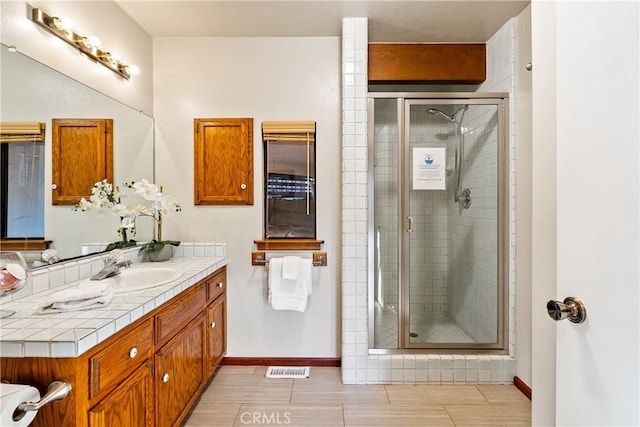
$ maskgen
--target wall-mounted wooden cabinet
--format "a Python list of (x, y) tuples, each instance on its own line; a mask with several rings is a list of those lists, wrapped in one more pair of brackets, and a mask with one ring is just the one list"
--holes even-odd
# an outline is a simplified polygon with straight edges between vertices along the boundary
[(194, 205), (253, 205), (253, 118), (208, 118), (194, 120)]
[(79, 202), (82, 197), (89, 198), (94, 183), (103, 179), (113, 182), (113, 119), (52, 119), (52, 205), (73, 205)]

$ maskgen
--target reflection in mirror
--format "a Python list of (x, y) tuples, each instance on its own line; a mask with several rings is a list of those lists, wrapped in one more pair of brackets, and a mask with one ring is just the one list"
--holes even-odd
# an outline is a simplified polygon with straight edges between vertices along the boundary
[[(44, 209), (44, 239), (52, 241), (50, 247), (56, 250), (60, 259), (84, 255), (82, 245), (90, 243), (106, 243), (118, 240), (119, 218), (114, 216), (89, 215), (73, 211), (72, 206), (53, 206), (51, 195), (52, 176), (51, 123), (53, 118), (113, 118), (114, 184), (145, 179), (152, 181), (154, 177), (153, 119), (28, 57), (16, 52), (11, 52), (2, 44), (0, 54), (0, 72), (1, 88), (0, 122), (16, 122), (25, 121), (46, 123), (44, 154), (43, 194), (44, 206), (30, 209)], [(153, 239), (153, 221), (137, 221), (135, 240), (146, 241)], [(39, 254), (25, 254), (28, 259), (39, 258)]]
[(263, 130), (265, 169), (265, 239), (283, 238), (300, 239), (316, 239), (315, 154), (315, 122), (263, 122), (262, 126)]
[[(3, 240), (10, 239), (39, 239), (39, 249), (45, 249), (45, 245), (42, 241), (44, 234), (44, 157), (45, 123), (31, 122), (0, 122), (0, 236)], [(3, 248), (7, 249), (7, 244), (2, 244)]]

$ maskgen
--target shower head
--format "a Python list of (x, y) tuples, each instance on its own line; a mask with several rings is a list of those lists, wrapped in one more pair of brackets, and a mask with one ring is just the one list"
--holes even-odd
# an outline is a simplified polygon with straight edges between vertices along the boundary
[[(440, 116), (452, 124), (457, 124), (456, 120), (455, 119), (459, 112), (461, 111), (465, 112), (468, 108), (468, 105), (464, 105), (461, 107), (452, 115), (451, 116), (438, 109), (431, 108), (427, 110), (427, 113)], [(460, 118), (460, 123), (462, 120), (462, 118)]]
[(455, 123), (454, 117), (450, 116), (442, 111), (437, 109), (435, 109), (431, 108), (427, 110), (427, 113), (434, 115), (440, 116), (449, 122), (453, 124)]

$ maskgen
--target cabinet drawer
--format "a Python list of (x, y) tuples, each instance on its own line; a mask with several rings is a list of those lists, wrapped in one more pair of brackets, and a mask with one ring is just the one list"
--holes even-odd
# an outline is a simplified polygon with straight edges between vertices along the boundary
[(226, 290), (227, 283), (226, 276), (226, 267), (223, 267), (217, 271), (213, 275), (206, 279), (207, 293), (207, 301), (210, 302), (214, 300)]
[(155, 316), (156, 328), (156, 345), (161, 346), (173, 336), (190, 321), (197, 317), (204, 308), (206, 300), (206, 290), (202, 283), (200, 283), (185, 291), (168, 303), (167, 307), (162, 309), (160, 313)]
[(95, 354), (89, 358), (89, 393), (91, 398), (119, 383), (124, 379), (137, 367), (153, 355), (153, 320), (149, 318), (114, 342), (110, 342)]

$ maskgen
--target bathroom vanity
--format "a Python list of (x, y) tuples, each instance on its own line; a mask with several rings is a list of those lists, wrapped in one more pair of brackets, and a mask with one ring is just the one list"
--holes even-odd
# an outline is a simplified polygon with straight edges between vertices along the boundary
[[(226, 351), (226, 258), (217, 257), (214, 262), (186, 258), (171, 265), (185, 269), (181, 277), (169, 285), (146, 291), (137, 296), (117, 295), (110, 305), (114, 314), (112, 320), (106, 319), (104, 327), (96, 328), (95, 339), (75, 341), (76, 354), (71, 357), (59, 357), (60, 352), (73, 351), (73, 341), (69, 341), (66, 351), (60, 342), (49, 341), (46, 346), (51, 354), (33, 357), (37, 345), (27, 337), (23, 340), (23, 357), (5, 357), (7, 352), (3, 351), (1, 362), (1, 378), (12, 383), (35, 385), (43, 395), (52, 380), (67, 380), (73, 387), (68, 397), (44, 406), (34, 420), (32, 426), (173, 426), (181, 423), (218, 366)], [(55, 325), (56, 315), (49, 315), (42, 318), (41, 322)], [(82, 313), (88, 324), (96, 324), (97, 320), (91, 318), (90, 310)], [(75, 326), (70, 330), (85, 331), (76, 316)], [(3, 336), (0, 344), (9, 349), (10, 341)], [(19, 326), (26, 319), (18, 319)]]

